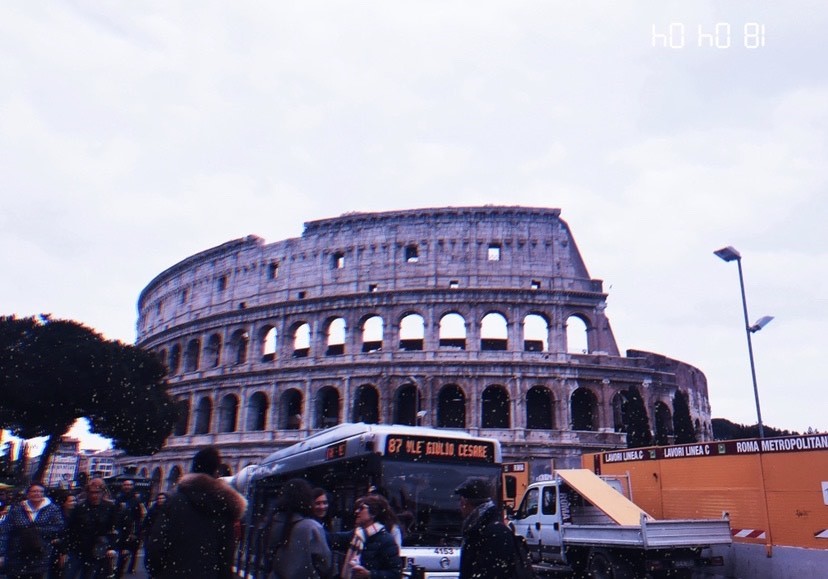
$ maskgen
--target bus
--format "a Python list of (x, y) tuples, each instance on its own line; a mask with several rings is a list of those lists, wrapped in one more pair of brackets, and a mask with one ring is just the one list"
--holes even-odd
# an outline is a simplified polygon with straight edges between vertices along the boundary
[(245, 489), (249, 502), (237, 564), (239, 575), (246, 578), (262, 578), (264, 524), (275, 503), (281, 485), (292, 478), (304, 478), (314, 486), (324, 488), (330, 496), (331, 531), (348, 531), (354, 528), (354, 505), (359, 496), (378, 492), (386, 498), (401, 520), (403, 539), (401, 553), (405, 575), (448, 578), (458, 577), (462, 516), (454, 489), (469, 477), (483, 477), (490, 481), (494, 497), (500, 497), (502, 455), (499, 442), (493, 439), (472, 436), (465, 432), (409, 426), (355, 423), (338, 425), (272, 454), (262, 464), (242, 470), (236, 487)]

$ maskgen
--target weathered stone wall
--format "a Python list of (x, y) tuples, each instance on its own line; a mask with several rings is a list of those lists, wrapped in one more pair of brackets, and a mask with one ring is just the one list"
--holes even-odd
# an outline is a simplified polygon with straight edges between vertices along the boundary
[[(640, 388), (654, 426), (656, 403), (670, 407), (677, 388), (686, 393), (702, 440), (710, 436), (710, 412), (704, 375), (692, 366), (655, 354), (631, 351), (621, 357), (605, 312), (606, 297), (601, 281), (590, 277), (568, 227), (555, 209), (486, 206), (353, 214), (307, 223), (302, 237), (268, 244), (252, 235), (191, 256), (158, 275), (140, 294), (137, 343), (160, 354), (168, 364), (173, 394), (189, 405), (189, 421), (158, 455), (131, 462), (166, 481), (187, 470), (194, 447), (218, 443), (232, 468), (238, 469), (331, 423), (364, 419), (387, 423), (403, 421), (438, 427), (461, 427), (501, 439), (505, 457), (553, 459), (558, 466), (577, 466), (581, 452), (623, 446), (626, 438), (619, 423), (619, 395), (633, 384)], [(567, 323), (576, 316), (586, 327), (586, 352), (571, 353), (567, 343)], [(462, 315), (464, 340), (441, 329), (441, 321), (448, 312)], [(418, 315), (423, 327), (418, 346), (401, 334), (401, 324)], [(382, 319), (382, 336), (370, 338), (363, 332), (367, 319)], [(503, 332), (483, 332), (483, 319), (494, 312)], [(309, 344), (297, 344), (296, 331), (306, 324)], [(529, 321), (544, 324), (541, 334), (529, 335)]]

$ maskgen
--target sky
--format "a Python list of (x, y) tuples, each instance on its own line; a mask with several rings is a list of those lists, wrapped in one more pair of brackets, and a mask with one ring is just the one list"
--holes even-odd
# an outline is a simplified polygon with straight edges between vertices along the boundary
[[(750, 322), (768, 314), (776, 318), (752, 338), (764, 424), (790, 430), (828, 429), (828, 358), (820, 347), (828, 319), (828, 33), (828, 4), (821, 0), (637, 0), (273, 2), (111, 2), (0, 3), (0, 314), (45, 314), (81, 321), (113, 339), (134, 342), (138, 294), (157, 274), (192, 254), (252, 233), (272, 242), (301, 235), (304, 222), (352, 212), (493, 204), (560, 208), (593, 278), (604, 280), (610, 319), (619, 348), (654, 351), (695, 365), (706, 374), (713, 417), (754, 424), (756, 417), (737, 267), (716, 258), (712, 251), (731, 244), (741, 252)], [(104, 446), (104, 441), (83, 434), (86, 447)]]

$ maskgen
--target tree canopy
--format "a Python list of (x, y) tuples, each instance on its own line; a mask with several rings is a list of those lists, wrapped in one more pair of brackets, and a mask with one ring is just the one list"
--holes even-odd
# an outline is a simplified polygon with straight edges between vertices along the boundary
[(653, 437), (650, 427), (646, 409), (643, 399), (636, 386), (630, 386), (626, 394), (625, 409), (625, 413), (628, 419), (627, 434), (627, 442), (628, 448), (636, 448), (649, 446), (653, 444)]
[(164, 366), (154, 354), (133, 346), (105, 339), (95, 331), (75, 321), (51, 319), (47, 316), (23, 318), (4, 316), (0, 318), (0, 417), (0, 426), (23, 438), (48, 437), (35, 478), (41, 478), (49, 458), (61, 438), (78, 418), (87, 417), (92, 432), (112, 439), (114, 446), (131, 454), (148, 454), (159, 450), (170, 433), (176, 417), (175, 402), (167, 391)]

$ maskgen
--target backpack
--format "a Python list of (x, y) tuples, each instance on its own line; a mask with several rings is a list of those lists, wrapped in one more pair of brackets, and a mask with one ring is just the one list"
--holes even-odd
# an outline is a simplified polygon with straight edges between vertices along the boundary
[(537, 577), (532, 566), (531, 556), (525, 538), (521, 535), (513, 534), (514, 556), (515, 579), (536, 579)]

